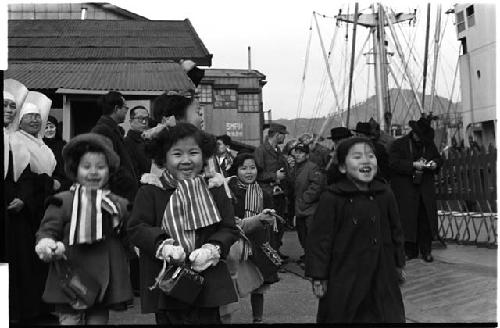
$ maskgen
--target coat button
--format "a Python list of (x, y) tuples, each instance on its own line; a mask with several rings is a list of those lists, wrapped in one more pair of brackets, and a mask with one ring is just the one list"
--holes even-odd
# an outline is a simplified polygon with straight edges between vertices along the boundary
[(352, 197), (351, 199), (350, 197), (349, 202), (352, 203), (353, 201)]
[(376, 220), (376, 216), (372, 216), (371, 219), (372, 222), (375, 222)]
[(373, 245), (376, 245), (377, 243), (377, 238), (373, 238), (372, 241)]
[(352, 220), (355, 225), (358, 223), (358, 219), (353, 217)]
[(375, 198), (373, 196), (369, 196), (369, 199), (372, 200)]

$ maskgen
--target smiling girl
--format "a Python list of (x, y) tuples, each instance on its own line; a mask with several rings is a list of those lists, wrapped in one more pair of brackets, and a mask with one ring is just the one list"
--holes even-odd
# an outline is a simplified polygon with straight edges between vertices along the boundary
[(314, 294), (320, 299), (317, 316), (317, 323), (346, 322), (405, 322), (404, 309), (399, 283), (402, 278), (402, 269), (405, 264), (403, 245), (403, 237), (396, 200), (391, 190), (383, 181), (374, 178), (377, 172), (377, 162), (373, 145), (367, 138), (354, 137), (342, 141), (337, 148), (338, 167), (341, 177), (337, 182), (329, 186), (322, 194), (307, 238), (305, 275), (312, 278)]
[[(219, 306), (235, 302), (237, 297), (224, 259), (228, 253), (230, 246), (238, 239), (238, 232), (234, 220), (234, 210), (223, 186), (209, 189), (207, 180), (201, 174), (208, 158), (213, 155), (216, 146), (215, 139), (189, 123), (178, 123), (174, 126), (163, 130), (153, 138), (146, 148), (157, 165), (162, 168), (161, 175), (145, 174), (140, 181), (144, 184), (139, 190), (134, 203), (134, 208), (128, 226), (131, 241), (140, 250), (140, 288), (142, 313), (154, 313), (157, 324), (220, 324)], [(184, 303), (164, 293), (159, 288), (149, 288), (155, 285), (155, 279), (161, 271), (165, 260), (169, 265), (185, 263), (204, 277), (204, 285), (193, 304)]]
[(70, 190), (59, 193), (48, 200), (48, 205), (40, 227), (36, 235), (37, 239), (36, 253), (44, 262), (52, 262), (66, 256), (72, 266), (80, 268), (99, 283), (100, 288), (96, 303), (84, 310), (73, 309), (70, 305), (70, 300), (61, 289), (59, 278), (55, 265), (51, 265), (43, 297), (46, 302), (55, 304), (61, 325), (107, 324), (109, 317), (109, 309), (124, 310), (133, 298), (128, 270), (128, 260), (123, 242), (125, 229), (123, 228), (127, 215), (127, 200), (110, 192), (108, 188), (109, 176), (119, 168), (119, 157), (113, 150), (111, 141), (105, 137), (94, 133), (76, 135), (63, 149), (62, 155), (64, 159), (66, 175), (75, 182)]

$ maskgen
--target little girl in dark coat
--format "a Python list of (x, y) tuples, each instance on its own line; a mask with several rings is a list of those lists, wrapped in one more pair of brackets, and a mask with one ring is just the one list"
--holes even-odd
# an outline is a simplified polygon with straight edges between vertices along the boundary
[(63, 263), (51, 263), (43, 297), (46, 302), (55, 304), (61, 325), (95, 324), (107, 324), (109, 317), (109, 309), (125, 310), (133, 298), (128, 270), (129, 266), (125, 248), (122, 242), (125, 230), (124, 225), (127, 215), (127, 200), (113, 194), (106, 188), (109, 177), (119, 166), (119, 157), (113, 150), (111, 142), (101, 135), (90, 133), (76, 136), (62, 149), (66, 173), (75, 183), (71, 189), (57, 194), (48, 200), (48, 206), (36, 236), (37, 242), (35, 250), (39, 257), (46, 262), (54, 262), (65, 256), (73, 268), (84, 271), (99, 284), (99, 289), (96, 302), (87, 309), (75, 309), (70, 305), (71, 301), (61, 288), (59, 281), (60, 277), (56, 266)]
[(377, 163), (372, 143), (366, 138), (354, 137), (345, 140), (338, 146), (337, 155), (341, 178), (323, 192), (307, 238), (305, 275), (313, 279), (313, 292), (320, 299), (317, 317), (317, 323), (350, 322), (405, 322), (404, 308), (399, 283), (402, 279), (404, 263), (403, 236), (395, 197), (387, 184), (374, 178), (377, 172)]
[[(143, 313), (155, 313), (157, 324), (220, 324), (219, 306), (237, 301), (237, 296), (225, 262), (220, 260), (225, 258), (231, 246), (238, 238), (239, 234), (234, 222), (234, 210), (223, 186), (216, 187), (209, 189), (209, 184), (201, 174), (205, 163), (215, 150), (215, 139), (199, 130), (193, 125), (188, 123), (179, 123), (175, 126), (165, 129), (153, 138), (146, 149), (152, 156), (156, 164), (163, 168), (161, 176), (153, 174), (144, 174), (141, 180), (143, 184), (137, 194), (128, 227), (131, 242), (139, 248), (141, 305)], [(164, 262), (180, 264), (188, 260), (194, 271), (199, 272), (204, 278), (203, 289), (191, 305), (166, 294), (155, 286), (155, 279), (161, 271)]]

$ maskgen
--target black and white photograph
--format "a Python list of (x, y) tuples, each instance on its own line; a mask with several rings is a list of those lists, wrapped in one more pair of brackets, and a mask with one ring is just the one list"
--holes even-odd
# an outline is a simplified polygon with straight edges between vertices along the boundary
[(116, 325), (121, 326), (304, 324), (495, 327), (498, 323), (497, 142), (497, 5), (493, 2), (460, 3), (451, 1), (333, 1), (229, 0), (80, 2), (73, 0), (8, 0), (0, 6), (0, 66), (3, 84), (3, 210), (0, 227), (0, 326)]

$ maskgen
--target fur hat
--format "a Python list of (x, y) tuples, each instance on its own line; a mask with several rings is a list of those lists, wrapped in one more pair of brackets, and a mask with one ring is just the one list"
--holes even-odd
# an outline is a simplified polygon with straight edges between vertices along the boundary
[(345, 127), (335, 127), (330, 130), (330, 134), (331, 136), (326, 139), (331, 139), (332, 141), (336, 141), (347, 138), (351, 137), (352, 135), (351, 131)]
[(62, 156), (64, 161), (66, 174), (72, 181), (76, 181), (76, 172), (80, 159), (87, 151), (85, 144), (91, 145), (93, 149), (96, 148), (104, 153), (108, 163), (110, 171), (110, 173), (116, 171), (120, 164), (120, 159), (116, 152), (113, 150), (113, 146), (111, 140), (104, 136), (94, 133), (84, 133), (76, 136), (69, 141), (64, 147), (62, 151)]
[(371, 136), (372, 134), (372, 128), (369, 122), (359, 122), (356, 124), (356, 128), (353, 130), (352, 131), (363, 134), (363, 135), (367, 136)]
[(433, 141), (434, 137), (434, 130), (431, 125), (430, 123), (433, 118), (432, 114), (428, 116), (424, 114), (418, 121), (410, 120), (409, 123), (408, 123), (414, 133), (416, 133), (418, 137), (424, 141), (429, 142)]

